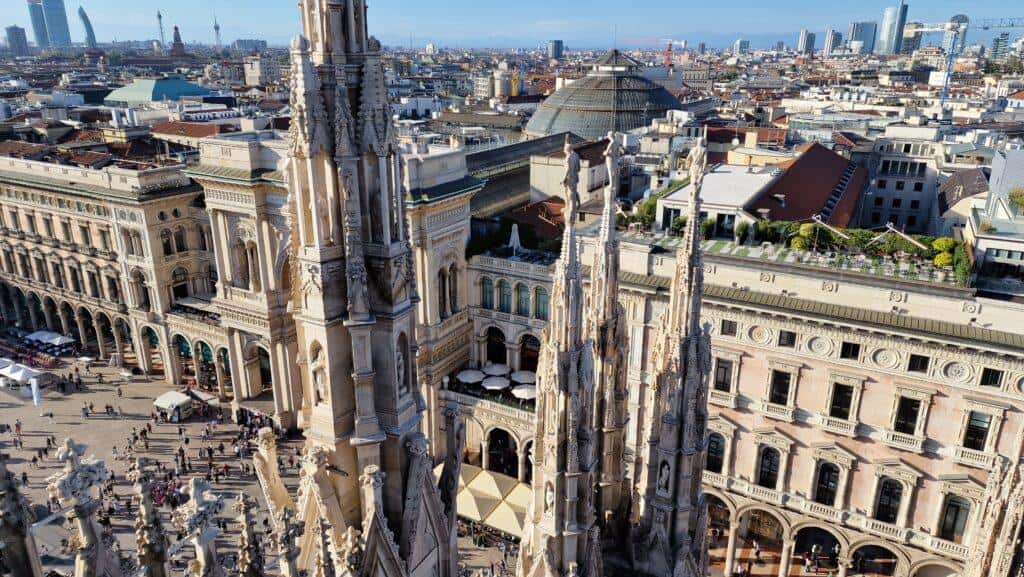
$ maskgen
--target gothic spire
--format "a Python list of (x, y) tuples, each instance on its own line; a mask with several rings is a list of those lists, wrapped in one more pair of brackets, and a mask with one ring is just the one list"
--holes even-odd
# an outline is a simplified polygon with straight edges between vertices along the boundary
[(238, 545), (239, 550), (238, 565), (238, 577), (264, 577), (264, 557), (262, 548), (254, 531), (254, 523), (253, 510), (255, 506), (253, 499), (241, 491), (232, 509), (238, 514), (238, 521), (241, 526)]
[(566, 175), (562, 183), (566, 200), (565, 227), (561, 256), (556, 267), (552, 292), (553, 311), (551, 321), (545, 331), (539, 360), (537, 414), (542, 416), (535, 423), (535, 439), (540, 448), (535, 455), (532, 505), (527, 517), (517, 570), (520, 577), (560, 577), (564, 575), (578, 575), (582, 577), (600, 577), (602, 570), (600, 559), (600, 533), (595, 521), (593, 500), (596, 463), (592, 425), (594, 364), (592, 341), (583, 339), (584, 303), (578, 241), (575, 223), (579, 204), (578, 191), (580, 160), (567, 138), (565, 146)]
[(598, 482), (598, 518), (605, 540), (624, 537), (628, 502), (622, 497), (630, 495), (631, 491), (624, 487), (623, 456), (626, 390), (625, 356), (626, 340), (625, 313), (619, 299), (619, 251), (615, 225), (615, 218), (623, 149), (615, 133), (609, 133), (605, 158), (609, 181), (604, 193), (604, 204), (591, 274), (587, 328), (594, 347), (594, 393), (592, 401), (591, 427), (595, 435), (595, 453), (600, 460), (600, 472)]
[(160, 517), (155, 507), (149, 490), (150, 478), (145, 468), (146, 462), (142, 459), (137, 459), (127, 478), (133, 482), (138, 508), (134, 526), (136, 534), (137, 550), (137, 559), (139, 567), (147, 571), (147, 577), (167, 577), (167, 540)]
[(710, 369), (710, 340), (707, 333), (700, 325), (703, 273), (699, 232), (700, 197), (707, 160), (705, 142), (701, 138), (690, 154), (690, 178), (692, 186), (686, 234), (677, 255), (668, 315), (662, 329), (654, 362), (657, 385), (650, 442), (644, 512), (635, 562), (639, 571), (653, 575), (698, 576), (706, 573), (707, 557), (704, 547), (707, 515), (701, 486), (706, 418), (707, 379)]
[(33, 569), (37, 562), (30, 557), (26, 539), (28, 526), (34, 519), (29, 518), (27, 504), (18, 490), (13, 478), (13, 474), (7, 469), (7, 454), (0, 452), (0, 542), (4, 543), (4, 559), (8, 567), (13, 569), (13, 577), (31, 577), (37, 573)]

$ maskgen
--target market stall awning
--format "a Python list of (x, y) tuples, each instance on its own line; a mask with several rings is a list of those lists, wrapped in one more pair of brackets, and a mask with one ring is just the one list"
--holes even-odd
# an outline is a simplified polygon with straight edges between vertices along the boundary
[(457, 507), (458, 515), (472, 521), (483, 522), (490, 514), (502, 501), (498, 498), (474, 492), (467, 487), (458, 492), (457, 501)]
[[(482, 523), (487, 526), (517, 538), (521, 538), (527, 510), (532, 498), (532, 489), (529, 485), (509, 476), (462, 463), (457, 498), (458, 515), (463, 518)], [(434, 468), (435, 478), (439, 479), (443, 471), (443, 463)]]

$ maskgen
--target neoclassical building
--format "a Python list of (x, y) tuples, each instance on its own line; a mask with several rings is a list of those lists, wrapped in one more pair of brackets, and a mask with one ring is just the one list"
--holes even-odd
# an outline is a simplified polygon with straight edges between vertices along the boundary
[(212, 237), (203, 203), (202, 188), (185, 176), (179, 166), (108, 159), (101, 166), (69, 163), (46, 146), (20, 144), (0, 151), (0, 225), (3, 235), (0, 310), (6, 324), (26, 331), (47, 330), (75, 337), (87, 350), (105, 360), (113, 355), (118, 363), (128, 360), (147, 372), (164, 374), (171, 383), (198, 374), (193, 350), (205, 355), (210, 373), (223, 388), (228, 382), (227, 363), (213, 364), (218, 339), (214, 331), (204, 331), (184, 305), (192, 298), (212, 294), (217, 278), (213, 266)]
[[(716, 250), (705, 252), (703, 323), (710, 329), (713, 345), (704, 487), (712, 523), (726, 530), (723, 565), (737, 567), (737, 549), (754, 538), (786, 563), (815, 544), (828, 551), (838, 546), (838, 574), (866, 570), (902, 576), (1007, 574), (1020, 527), (1021, 453), (1024, 435), (1024, 341), (1020, 335), (1024, 312), (1013, 303), (988, 299), (952, 284), (834, 269), (813, 259), (744, 257)], [(533, 368), (530, 344), (541, 337), (547, 324), (552, 258), (527, 251), (513, 257), (500, 247), (467, 260), (468, 321), (473, 330), (466, 354), (470, 368), (508, 362), (513, 368)], [(626, 473), (635, 483), (642, 481), (653, 420), (653, 343), (669, 300), (677, 238), (621, 234), (619, 299), (626, 313), (628, 401), (625, 446)], [(467, 462), (531, 481), (533, 405), (515, 406), (482, 390), (456, 383), (452, 373), (429, 384), (432, 413), (453, 400), (467, 412)], [(590, 227), (583, 263), (591, 259), (597, 230)]]

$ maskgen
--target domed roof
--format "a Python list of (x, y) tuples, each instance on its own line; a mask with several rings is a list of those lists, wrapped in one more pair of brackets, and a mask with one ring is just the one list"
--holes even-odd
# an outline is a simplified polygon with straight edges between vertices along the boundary
[(556, 91), (541, 104), (526, 126), (525, 131), (532, 136), (544, 136), (568, 131), (588, 140), (602, 139), (611, 131), (627, 131), (646, 125), (651, 119), (663, 117), (668, 110), (681, 108), (678, 99), (661, 86), (636, 73), (641, 64), (615, 49), (593, 62), (591, 71), (584, 77)]

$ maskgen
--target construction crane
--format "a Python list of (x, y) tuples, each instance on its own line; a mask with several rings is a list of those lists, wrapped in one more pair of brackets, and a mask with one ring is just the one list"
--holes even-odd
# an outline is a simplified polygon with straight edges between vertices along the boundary
[(625, 38), (625, 42), (633, 44), (644, 45), (666, 45), (664, 60), (664, 66), (668, 67), (672, 67), (672, 61), (673, 47), (677, 45), (682, 49), (686, 48), (687, 44), (686, 40), (665, 39), (643, 38)]
[(966, 42), (966, 34), (969, 29), (979, 30), (1008, 29), (1015, 29), (1024, 28), (1024, 17), (1011, 17), (982, 19), (970, 21), (964, 16), (957, 16), (948, 22), (935, 24), (924, 24), (918, 27), (917, 31), (921, 33), (944, 32), (953, 34), (951, 41), (947, 47), (948, 52), (943, 86), (940, 103), (940, 110), (944, 112), (949, 96), (949, 88), (953, 65), (957, 54), (962, 50)]

